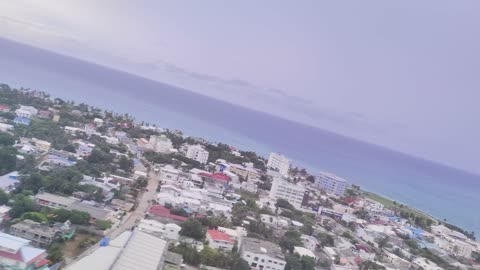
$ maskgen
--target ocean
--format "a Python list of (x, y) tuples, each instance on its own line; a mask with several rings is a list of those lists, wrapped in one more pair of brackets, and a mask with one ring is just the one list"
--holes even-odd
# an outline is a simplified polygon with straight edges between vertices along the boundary
[(245, 150), (252, 150), (266, 157), (270, 151), (283, 153), (313, 173), (321, 170), (332, 172), (365, 189), (380, 194), (428, 213), (440, 219), (446, 218), (449, 222), (480, 235), (480, 215), (477, 210), (480, 205), (480, 176), (475, 175), (435, 163), (410, 156), (313, 127), (290, 121), (197, 94), (190, 91), (54, 53), (24, 45), (0, 38), (0, 83), (6, 83), (16, 87), (22, 87), (48, 92), (54, 97), (81, 102), (122, 113), (128, 113), (137, 119), (156, 124), (161, 127), (181, 130), (188, 135), (203, 137), (212, 141), (224, 142)]

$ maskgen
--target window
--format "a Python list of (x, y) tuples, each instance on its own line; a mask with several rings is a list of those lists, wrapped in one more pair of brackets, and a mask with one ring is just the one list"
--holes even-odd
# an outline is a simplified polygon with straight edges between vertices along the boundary
[(254, 261), (258, 261), (260, 259), (258, 257), (254, 257)]
[(265, 262), (265, 260), (263, 259), (261, 259), (261, 262)]
[(257, 263), (252, 263), (251, 265), (252, 267), (256, 267), (257, 265)]

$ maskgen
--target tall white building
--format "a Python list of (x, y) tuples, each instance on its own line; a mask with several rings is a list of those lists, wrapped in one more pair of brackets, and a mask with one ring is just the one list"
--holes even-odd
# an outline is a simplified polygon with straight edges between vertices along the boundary
[(291, 183), (281, 179), (277, 178), (273, 180), (273, 181), (269, 196), (270, 198), (275, 200), (280, 199), (285, 199), (290, 203), (296, 208), (301, 208), (302, 203), (306, 194), (306, 190), (304, 186), (296, 185), (295, 183)]
[(316, 184), (318, 189), (324, 190), (328, 193), (337, 195), (338, 196), (343, 196), (344, 193), (347, 186), (347, 181), (344, 179), (333, 174), (325, 172), (320, 172), (320, 173), (316, 180)]
[(280, 174), (284, 175), (288, 175), (288, 174), (290, 167), (290, 160), (285, 156), (275, 153), (272, 152), (269, 157), (268, 161), (267, 166), (268, 167), (278, 170)]
[(169, 153), (171, 148), (173, 147), (171, 140), (166, 137), (167, 136), (161, 135), (163, 136), (158, 136), (152, 135), (149, 140), (149, 144), (150, 144), (154, 152), (165, 153)]
[(209, 154), (209, 152), (204, 149), (203, 146), (199, 145), (188, 145), (186, 148), (186, 154), (185, 152), (186, 157), (197, 161), (203, 164), (206, 164), (208, 160)]

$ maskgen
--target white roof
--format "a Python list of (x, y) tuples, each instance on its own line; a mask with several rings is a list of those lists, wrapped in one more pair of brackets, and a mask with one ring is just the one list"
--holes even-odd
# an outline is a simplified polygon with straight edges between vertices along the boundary
[(157, 270), (163, 256), (167, 242), (166, 241), (151, 235), (139, 231), (135, 231), (121, 255), (111, 269), (114, 270)]
[(304, 256), (308, 256), (313, 258), (315, 259), (316, 257), (314, 253), (310, 250), (306, 248), (298, 246), (295, 246), (294, 249), (294, 253), (296, 253), (300, 255), (300, 257)]
[(4, 214), (11, 210), (11, 208), (5, 205), (1, 205), (0, 208), (0, 214)]
[(29, 242), (29, 240), (3, 233), (0, 233), (0, 246), (5, 248), (17, 251), (23, 246), (28, 244)]
[(49, 193), (39, 193), (35, 195), (35, 198), (38, 199), (56, 203), (68, 206), (72, 204), (77, 201), (77, 200), (70, 198), (53, 194)]

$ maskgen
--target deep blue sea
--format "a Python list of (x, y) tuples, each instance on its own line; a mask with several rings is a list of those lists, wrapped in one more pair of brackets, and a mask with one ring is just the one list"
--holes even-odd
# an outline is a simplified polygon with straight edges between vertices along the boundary
[(0, 39), (0, 82), (48, 92), (53, 96), (85, 103), (122, 113), (129, 113), (137, 118), (166, 128), (179, 129), (192, 136), (201, 136), (213, 141), (225, 142), (246, 150), (253, 150), (265, 156), (272, 150), (286, 154), (296, 162), (314, 171), (323, 170), (335, 173), (364, 188), (412, 206), (471, 231), (480, 236), (480, 177), (458, 170), (392, 151), (316, 128), (289, 121), (273, 116), (223, 102), (182, 89), (50, 52), (19, 44), (8, 40)]

